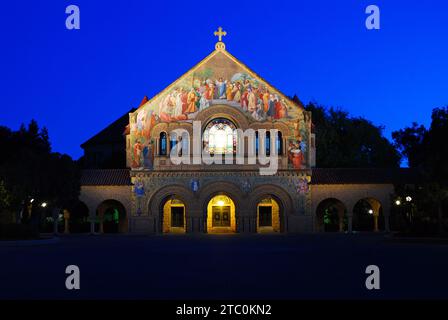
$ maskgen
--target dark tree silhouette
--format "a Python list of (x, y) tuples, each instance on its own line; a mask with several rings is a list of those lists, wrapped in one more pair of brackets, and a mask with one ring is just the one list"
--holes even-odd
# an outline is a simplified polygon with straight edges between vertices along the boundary
[[(448, 145), (447, 141), (448, 133), (448, 107), (433, 109), (430, 128), (428, 129), (421, 125), (414, 123), (409, 127), (393, 132), (393, 138), (397, 147), (408, 160), (409, 166), (413, 168), (418, 168), (426, 177), (426, 184), (419, 190), (420, 198), (430, 203), (436, 212), (438, 223), (439, 233), (444, 232), (444, 222), (443, 218), (444, 205), (448, 200)], [(426, 203), (424, 206), (428, 210), (431, 206)]]
[(62, 208), (78, 197), (80, 188), (79, 182), (80, 174), (74, 162), (69, 156), (51, 152), (51, 146), (46, 128), (40, 129), (37, 122), (33, 120), (26, 128), (23, 124), (17, 132), (5, 127), (0, 127), (0, 148), (3, 152), (0, 161), (0, 178), (3, 188), (2, 193), (8, 194), (8, 203), (2, 205), (2, 214), (12, 213), (20, 211), (22, 207), (26, 207), (33, 198), (36, 204), (46, 201), (50, 207)]
[(401, 158), (399, 153), (391, 142), (383, 136), (383, 127), (373, 125), (370, 121), (360, 117), (352, 117), (345, 111), (324, 107), (315, 103), (309, 103), (305, 108), (312, 113), (312, 119), (314, 131), (316, 135), (316, 161), (318, 167), (342, 168), (373, 167), (384, 168), (399, 167)]

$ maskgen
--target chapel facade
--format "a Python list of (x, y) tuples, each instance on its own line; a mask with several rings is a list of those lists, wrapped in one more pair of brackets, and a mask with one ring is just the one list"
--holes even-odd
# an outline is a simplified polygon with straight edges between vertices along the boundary
[[(315, 136), (312, 130), (312, 116), (302, 105), (291, 100), (228, 52), (221, 38), (226, 33), (220, 28), (215, 34), (220, 38), (212, 53), (160, 93), (151, 99), (145, 98), (137, 109), (133, 109), (123, 121), (128, 125), (123, 126), (127, 168), (103, 170), (84, 170), (82, 180), (81, 199), (88, 209), (92, 232), (107, 232), (106, 228), (120, 232), (154, 234), (187, 233), (285, 233), (325, 231), (325, 219), (333, 219), (334, 231), (353, 231), (355, 206), (363, 200), (371, 231), (389, 230), (390, 198), (394, 191), (394, 182), (387, 172), (328, 170), (316, 168)], [(213, 163), (217, 159), (222, 159), (222, 163)]]

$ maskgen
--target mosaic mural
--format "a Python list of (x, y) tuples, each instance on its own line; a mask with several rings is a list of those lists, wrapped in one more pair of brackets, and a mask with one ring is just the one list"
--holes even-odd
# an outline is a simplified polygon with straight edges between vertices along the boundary
[(291, 165), (295, 168), (301, 168), (307, 147), (306, 143), (309, 130), (306, 117), (307, 113), (292, 103), (262, 80), (252, 75), (244, 67), (222, 52), (218, 52), (197, 68), (184, 75), (161, 93), (145, 104), (130, 116), (132, 168), (147, 168), (152, 166), (152, 160), (154, 149), (151, 145), (151, 130), (158, 122), (192, 122), (199, 112), (217, 105), (226, 105), (236, 108), (245, 113), (251, 121), (282, 121), (289, 124), (295, 138), (288, 141), (287, 150)]

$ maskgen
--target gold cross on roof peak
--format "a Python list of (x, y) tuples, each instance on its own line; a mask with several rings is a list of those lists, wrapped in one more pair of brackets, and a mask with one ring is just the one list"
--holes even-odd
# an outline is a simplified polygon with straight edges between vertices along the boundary
[(222, 43), (222, 37), (227, 35), (227, 32), (225, 31), (223, 31), (222, 27), (219, 27), (217, 32), (216, 30), (214, 33), (214, 35), (218, 37), (220, 43), (221, 41)]

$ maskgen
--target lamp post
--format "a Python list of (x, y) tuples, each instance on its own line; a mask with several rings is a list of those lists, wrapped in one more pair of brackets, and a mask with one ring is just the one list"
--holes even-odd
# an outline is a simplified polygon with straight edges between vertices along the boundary
[[(397, 208), (397, 212), (398, 214), (396, 218), (395, 219), (396, 222), (399, 221), (399, 223), (400, 227), (403, 223), (402, 224), (403, 219), (403, 215), (401, 205), (401, 200), (402, 199), (398, 198), (394, 201), (394, 203)], [(398, 220), (397, 219), (398, 216)]]
[(413, 200), (411, 196), (408, 196), (405, 198), (407, 203), (409, 204), (410, 208), (410, 212), (408, 214), (409, 223), (412, 224), (413, 216), (413, 207), (412, 200)]

